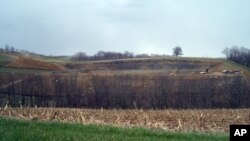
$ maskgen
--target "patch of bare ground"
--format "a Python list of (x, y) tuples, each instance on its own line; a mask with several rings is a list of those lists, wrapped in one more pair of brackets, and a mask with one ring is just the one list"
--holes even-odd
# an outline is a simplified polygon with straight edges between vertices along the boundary
[(161, 129), (171, 131), (190, 131), (213, 132), (229, 132), (229, 125), (234, 124), (250, 124), (250, 109), (225, 109), (203, 110), (175, 110), (171, 109), (165, 110), (121, 110), (115, 109), (111, 110), (101, 109), (83, 109), (61, 108), (14, 108), (4, 107), (0, 109), (0, 116), (11, 117), (28, 120), (55, 121), (66, 122), (81, 123), (86, 124), (95, 123), (93, 124), (111, 125), (125, 127), (140, 127), (156, 129)]
[(37, 69), (54, 70), (62, 70), (62, 67), (55, 64), (42, 61), (30, 58), (23, 57), (19, 57), (19, 58), (15, 60), (9, 64), (8, 63), (7, 67), (20, 68), (24, 68)]

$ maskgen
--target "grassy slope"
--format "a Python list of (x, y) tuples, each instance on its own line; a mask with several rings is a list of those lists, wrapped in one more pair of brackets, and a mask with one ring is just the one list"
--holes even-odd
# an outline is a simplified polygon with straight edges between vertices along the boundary
[(38, 73), (49, 72), (53, 72), (53, 70), (48, 70), (45, 68), (46, 69), (32, 68), (22, 68), (8, 67), (7, 65), (13, 62), (17, 59), (18, 59), (18, 57), (14, 55), (9, 55), (4, 53), (0, 53), (0, 73), (7, 73), (11, 72), (18, 73)]
[(226, 60), (224, 64), (223, 64), (225, 68), (229, 68), (237, 70), (238, 69), (242, 70), (242, 72), (243, 70), (246, 75), (247, 73), (247, 76), (250, 76), (250, 68), (249, 67), (238, 64), (231, 61)]
[(47, 62), (50, 63), (54, 63), (60, 65), (66, 64), (66, 63), (70, 62), (70, 61), (69, 57), (64, 56), (66, 57), (54, 57), (45, 56), (41, 57), (35, 58), (41, 61)]
[(7, 141), (13, 141), (17, 140), (22, 141), (41, 141), (45, 140), (66, 141), (110, 141), (114, 140), (125, 141), (136, 141), (140, 140), (147, 141), (159, 141), (163, 140), (176, 141), (224, 141), (228, 140), (228, 134), (194, 133), (177, 133), (161, 131), (155, 131), (146, 129), (136, 128), (130, 129), (107, 126), (88, 125), (74, 124), (65, 123), (51, 122), (26, 121), (15, 120), (13, 119), (0, 118), (0, 140)]
[(12, 56), (1, 53), (0, 54), (0, 66), (1, 66), (5, 65), (13, 60), (14, 60), (15, 57), (12, 57)]

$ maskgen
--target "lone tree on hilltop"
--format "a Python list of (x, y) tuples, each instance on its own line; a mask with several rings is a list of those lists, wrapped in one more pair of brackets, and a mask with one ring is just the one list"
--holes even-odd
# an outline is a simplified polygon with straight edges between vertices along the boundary
[(86, 53), (84, 52), (79, 52), (77, 53), (71, 57), (72, 60), (79, 61), (83, 61), (88, 59), (88, 57)]
[(173, 55), (177, 57), (177, 56), (182, 55), (183, 55), (182, 48), (179, 46), (177, 46), (173, 48)]

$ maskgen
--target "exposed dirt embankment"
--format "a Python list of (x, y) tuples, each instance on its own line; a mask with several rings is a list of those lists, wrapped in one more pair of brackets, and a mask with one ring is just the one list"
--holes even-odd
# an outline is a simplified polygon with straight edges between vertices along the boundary
[(7, 67), (20, 68), (38, 69), (51, 70), (62, 70), (62, 67), (59, 66), (55, 64), (51, 63), (45, 62), (38, 60), (30, 58), (22, 57), (18, 57), (18, 58), (10, 63), (11, 64), (6, 65)]
[(221, 64), (221, 61), (215, 60), (195, 60), (183, 59), (179, 59), (173, 58), (175, 59), (155, 59), (135, 60), (137, 59), (131, 60), (132, 59), (126, 60), (118, 60), (98, 61), (80, 62), (76, 63), (76, 62), (66, 64), (65, 67), (72, 69), (77, 69), (96, 70), (170, 70), (177, 69), (182, 70), (184, 69), (197, 71), (197, 70), (201, 71), (203, 70), (201, 69), (206, 67), (211, 68)]

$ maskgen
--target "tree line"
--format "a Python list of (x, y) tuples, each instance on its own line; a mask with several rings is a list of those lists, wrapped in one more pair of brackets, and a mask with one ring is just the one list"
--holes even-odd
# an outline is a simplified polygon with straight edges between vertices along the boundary
[(125, 109), (142, 108), (154, 109), (175, 108), (245, 108), (250, 107), (249, 101), (250, 99), (249, 93), (250, 89), (248, 80), (241, 76), (222, 76), (218, 78), (212, 78), (208, 76), (199, 76), (202, 78), (187, 79), (188, 76), (180, 76), (172, 77), (168, 75), (145, 76), (143, 75), (115, 75), (111, 76), (93, 75), (86, 76), (76, 75), (30, 75), (23, 77), (18, 77), (14, 74), (4, 75), (0, 82), (1, 86), (0, 91), (0, 105), (3, 106), (7, 104), (11, 106), (18, 107), (23, 106), (32, 107), (36, 106), (41, 107), (68, 107), (105, 108), (121, 108)]
[(237, 63), (243, 65), (250, 67), (250, 49), (243, 47), (233, 46), (231, 47), (227, 47), (223, 50), (223, 54), (225, 54), (227, 59)]
[[(84, 52), (82, 52), (80, 51), (71, 56), (70, 57), (71, 60), (76, 61), (85, 61), (100, 60), (104, 60), (119, 59), (136, 58), (140, 58), (159, 57), (168, 57), (171, 55), (161, 54), (152, 54), (154, 53), (148, 54), (144, 53), (140, 54), (135, 54), (132, 52), (127, 51), (123, 52), (105, 51), (98, 51), (96, 54), (92, 55), (88, 55)], [(14, 55), (24, 55), (26, 54), (40, 56), (46, 56), (44, 55), (32, 52), (25, 50), (21, 50), (17, 49), (12, 46), (8, 45), (3, 46), (5, 47), (0, 47), (0, 52)], [(179, 46), (177, 46), (173, 48), (173, 52), (172, 56), (179, 56), (183, 55), (182, 48)], [(55, 58), (60, 57), (67, 57), (65, 56), (48, 56), (51, 57)]]
[(136, 55), (133, 53), (128, 51), (122, 52), (124, 53), (120, 52), (106, 51), (98, 51), (96, 54), (92, 55), (88, 55), (84, 52), (79, 52), (71, 56), (71, 60), (76, 61), (86, 61), (99, 60), (103, 60), (120, 59), (137, 58), (145, 58), (154, 57), (158, 57), (169, 56), (164, 54), (163, 55), (155, 54), (150, 54), (152, 55), (146, 54), (136, 54)]
[(0, 53), (4, 53), (12, 55), (29, 55), (42, 56), (46, 56), (41, 54), (40, 54), (29, 51), (22, 49), (17, 49), (13, 46), (9, 45), (5, 45), (4, 47), (0, 47)]
[[(134, 58), (140, 58), (157, 57), (165, 57), (170, 55), (162, 54), (163, 55), (155, 54), (136, 54), (136, 55), (133, 53), (128, 51), (122, 52), (124, 53), (119, 52), (105, 51), (98, 51), (97, 53), (92, 56), (87, 55), (85, 52), (79, 52), (75, 54), (71, 57), (71, 60), (78, 61), (98, 60), (102, 60), (117, 59)], [(182, 48), (179, 46), (177, 46), (173, 48), (173, 56), (179, 56), (183, 55)]]

